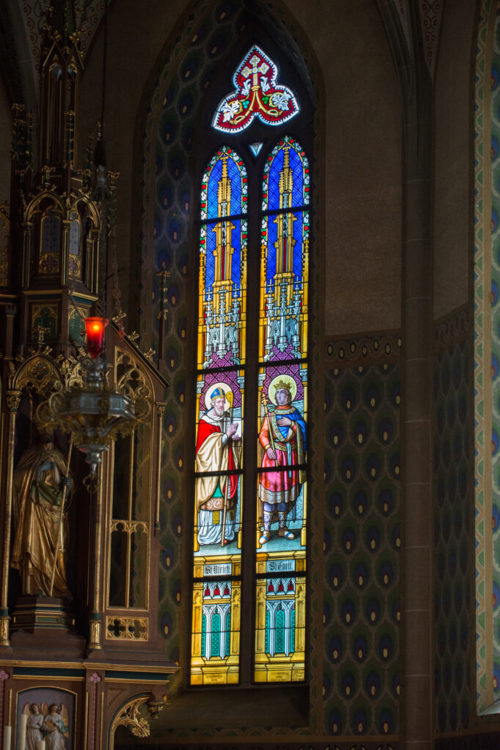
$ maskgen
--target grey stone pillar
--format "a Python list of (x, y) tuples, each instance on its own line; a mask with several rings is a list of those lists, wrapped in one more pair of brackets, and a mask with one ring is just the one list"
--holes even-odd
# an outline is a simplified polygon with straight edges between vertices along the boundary
[(403, 516), (402, 550), (403, 558), (402, 627), (403, 666), (402, 685), (404, 748), (422, 749), (434, 747), (434, 680), (433, 613), (434, 582), (433, 563), (433, 489), (432, 478), (433, 460), (432, 437), (432, 343), (433, 336), (432, 291), (432, 188), (431, 180), (432, 142), (430, 81), (426, 87), (425, 81), (419, 91), (412, 91), (413, 100), (407, 108), (405, 128), (405, 161), (402, 322), (403, 349), (402, 398), (402, 448)]
[(401, 722), (402, 746), (407, 750), (430, 750), (434, 745), (435, 723), (434, 676), (434, 628), (433, 493), (432, 398), (433, 284), (432, 241), (433, 85), (430, 71), (425, 61), (422, 18), (418, 0), (408, 0), (403, 20), (393, 0), (377, 0), (400, 81), (403, 103), (404, 149), (403, 159), (402, 326), (403, 349), (402, 371), (402, 469), (403, 515), (402, 543)]

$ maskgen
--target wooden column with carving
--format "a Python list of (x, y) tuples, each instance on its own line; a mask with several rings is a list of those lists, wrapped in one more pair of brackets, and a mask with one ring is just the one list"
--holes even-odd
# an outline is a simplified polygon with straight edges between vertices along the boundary
[(20, 401), (20, 392), (16, 390), (8, 390), (6, 394), (7, 425), (6, 432), (7, 437), (5, 453), (2, 457), (6, 468), (5, 477), (3, 519), (3, 535), (0, 606), (0, 646), (5, 647), (10, 646), (9, 631), (8, 586), (10, 563), (11, 530), (12, 522), (13, 484), (15, 426), (16, 416)]

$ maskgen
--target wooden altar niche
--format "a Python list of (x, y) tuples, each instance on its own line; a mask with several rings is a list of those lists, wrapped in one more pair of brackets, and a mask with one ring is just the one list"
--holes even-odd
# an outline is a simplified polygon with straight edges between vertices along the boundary
[[(74, 490), (69, 509), (68, 581), (72, 599), (23, 595), (18, 571), (11, 569), (16, 510), (15, 469), (25, 449), (36, 441), (36, 411), (60, 385), (67, 386), (72, 378), (78, 381), (78, 359), (54, 355), (48, 347), (11, 363), (9, 376), (3, 383), (1, 424), (1, 452), (2, 544), (0, 640), (0, 725), (12, 728), (12, 743), (16, 742), (31, 704), (41, 704), (46, 714), (52, 704), (60, 706), (68, 733), (68, 748), (108, 748), (117, 725), (129, 726), (135, 734), (147, 735), (149, 727), (142, 705), (154, 716), (163, 707), (168, 680), (178, 667), (164, 658), (158, 623), (158, 580), (160, 560), (159, 519), (162, 420), (166, 384), (152, 362), (112, 324), (107, 335), (106, 359), (110, 364), (109, 382), (134, 399), (146, 399), (150, 407), (131, 434), (118, 438), (104, 455), (95, 487), (89, 492), (84, 484), (90, 468), (78, 450), (73, 451), (70, 464)], [(57, 447), (66, 458), (68, 450), (68, 436), (56, 431), (54, 438)]]

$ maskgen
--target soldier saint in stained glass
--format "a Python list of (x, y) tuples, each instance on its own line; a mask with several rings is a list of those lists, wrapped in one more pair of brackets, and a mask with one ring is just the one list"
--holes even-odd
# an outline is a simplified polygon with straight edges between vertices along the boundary
[(269, 395), (273, 404), (268, 405), (266, 395), (262, 392), (263, 407), (265, 415), (259, 435), (259, 441), (264, 451), (262, 467), (269, 470), (261, 472), (259, 483), (259, 498), (262, 504), (261, 513), (263, 528), (259, 541), (261, 545), (269, 541), (271, 534), (271, 524), (275, 515), (278, 519), (278, 536), (288, 540), (295, 540), (296, 533), (287, 527), (287, 517), (294, 506), (306, 477), (305, 471), (298, 465), (304, 465), (306, 450), (306, 426), (302, 414), (292, 405), (297, 389), (297, 384), (291, 376), (282, 375), (274, 378), (269, 387)]

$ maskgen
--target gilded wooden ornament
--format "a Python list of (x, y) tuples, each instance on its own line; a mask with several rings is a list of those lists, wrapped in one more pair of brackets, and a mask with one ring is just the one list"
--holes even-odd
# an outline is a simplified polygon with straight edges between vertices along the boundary
[(8, 390), (6, 393), (6, 399), (7, 407), (9, 412), (17, 412), (20, 404), (21, 396), (21, 392), (18, 390)]
[(150, 384), (139, 361), (128, 352), (122, 349), (116, 349), (115, 354), (115, 363), (116, 381), (117, 389), (124, 395), (131, 399), (134, 404), (137, 421), (142, 422), (146, 421), (149, 417), (151, 413), (152, 395), (152, 389)]
[(2, 616), (0, 619), (0, 645), (9, 645), (9, 616)]
[(91, 620), (90, 625), (90, 645), (92, 649), (101, 649), (100, 642), (101, 622), (98, 620)]
[(113, 640), (148, 641), (149, 622), (147, 617), (122, 617), (106, 616), (106, 639)]
[(150, 700), (150, 696), (142, 696), (126, 704), (117, 715), (114, 720), (111, 729), (111, 735), (113, 736), (118, 726), (124, 726), (128, 728), (134, 736), (141, 737), (146, 737), (150, 736), (150, 728), (148, 720), (141, 715), (140, 708)]
[(19, 366), (13, 369), (9, 375), (9, 385), (11, 389), (17, 389), (19, 392), (25, 388), (31, 389), (42, 395), (48, 396), (54, 387), (61, 379), (58, 359), (54, 359), (53, 353), (48, 346), (43, 351), (32, 354), (28, 358), (19, 360)]

